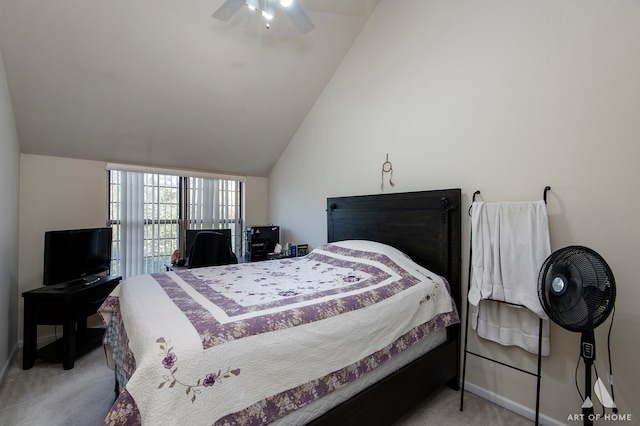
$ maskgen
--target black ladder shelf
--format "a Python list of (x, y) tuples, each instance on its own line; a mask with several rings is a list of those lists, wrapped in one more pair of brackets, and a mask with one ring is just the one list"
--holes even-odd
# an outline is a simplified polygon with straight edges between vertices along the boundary
[[(463, 366), (460, 403), (460, 411), (463, 411), (466, 367), (467, 354), (475, 356), (492, 362), (518, 371), (536, 377), (536, 394), (535, 417), (535, 425), (538, 426), (539, 422), (540, 394), (541, 384), (541, 364), (542, 360), (541, 356), (543, 327), (543, 318), (539, 319), (539, 333), (537, 363), (537, 372), (529, 371), (516, 366), (505, 363), (468, 350), (469, 311), (469, 302), (467, 296), (467, 313), (464, 342), (464, 347)], [(470, 239), (468, 281), (467, 295), (470, 289), (472, 269), (472, 253), (471, 245), (472, 241)], [(493, 299), (482, 299), (484, 300), (499, 303), (506, 303), (513, 306), (525, 307), (524, 306)], [(551, 189), (548, 185), (544, 190), (544, 201), (547, 202), (547, 192)], [(472, 198), (472, 202), (475, 202), (476, 196), (480, 194), (480, 191), (475, 191)], [(469, 213), (472, 211), (470, 206)]]

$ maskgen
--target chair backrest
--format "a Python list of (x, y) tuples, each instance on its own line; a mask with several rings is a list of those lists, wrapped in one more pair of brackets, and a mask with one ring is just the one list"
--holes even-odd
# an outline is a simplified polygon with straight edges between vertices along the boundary
[(189, 254), (188, 267), (193, 268), (208, 266), (214, 266), (238, 263), (237, 256), (233, 252), (229, 238), (225, 235), (221, 233), (210, 231), (203, 231), (196, 234), (191, 250)]

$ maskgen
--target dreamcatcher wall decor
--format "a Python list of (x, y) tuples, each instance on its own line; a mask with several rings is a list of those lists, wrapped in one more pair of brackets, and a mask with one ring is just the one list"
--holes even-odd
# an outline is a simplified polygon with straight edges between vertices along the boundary
[(382, 164), (381, 181), (381, 190), (384, 190), (384, 177), (385, 173), (389, 173), (389, 183), (393, 188), (395, 185), (392, 179), (393, 179), (393, 168), (391, 163), (389, 160), (389, 156), (390, 155), (386, 154), (386, 161)]

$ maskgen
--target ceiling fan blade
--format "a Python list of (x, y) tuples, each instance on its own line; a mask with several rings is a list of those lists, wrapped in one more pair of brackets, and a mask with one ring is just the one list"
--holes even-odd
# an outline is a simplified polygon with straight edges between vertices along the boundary
[(289, 7), (283, 8), (285, 12), (289, 17), (300, 33), (307, 33), (315, 28), (315, 26), (306, 13), (296, 0)]
[(239, 10), (244, 6), (245, 2), (244, 0), (227, 0), (213, 13), (213, 17), (222, 21), (227, 21)]

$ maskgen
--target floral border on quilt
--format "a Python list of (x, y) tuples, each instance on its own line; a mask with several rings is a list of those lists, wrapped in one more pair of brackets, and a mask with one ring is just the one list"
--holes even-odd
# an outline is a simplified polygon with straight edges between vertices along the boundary
[(112, 407), (104, 421), (104, 425), (111, 426), (136, 426), (142, 424), (141, 416), (135, 401), (129, 392), (125, 389), (120, 395)]
[(252, 425), (261, 425), (272, 422), (364, 376), (400, 353), (409, 348), (429, 334), (440, 329), (460, 322), (457, 312), (454, 308), (451, 312), (438, 315), (433, 319), (414, 328), (384, 348), (363, 359), (325, 376), (260, 401), (244, 409), (218, 419), (213, 425), (219, 426)]
[[(370, 306), (386, 299), (420, 282), (420, 280), (399, 266), (384, 254), (363, 251), (328, 245), (321, 248), (334, 254), (368, 259), (384, 265), (394, 271), (400, 277), (384, 285), (365, 290), (386, 281), (391, 275), (380, 268), (369, 263), (363, 263), (313, 252), (297, 261), (316, 262), (321, 265), (345, 268), (368, 275), (369, 279), (348, 281), (348, 276), (343, 286), (306, 295), (295, 295), (255, 306), (248, 307), (239, 305), (212, 288), (212, 281), (202, 280), (196, 273), (189, 271), (180, 273), (179, 277), (206, 298), (230, 315), (236, 315), (254, 311), (256, 316), (222, 324), (204, 307), (175, 282), (172, 275), (164, 273), (151, 275), (189, 320), (199, 334), (204, 350), (240, 338), (293, 327), (317, 321)], [(274, 313), (260, 315), (256, 312), (276, 306), (285, 306), (321, 297), (350, 292), (358, 289), (364, 289), (358, 293), (297, 307)], [(216, 270), (224, 271), (226, 267), (222, 266)]]

